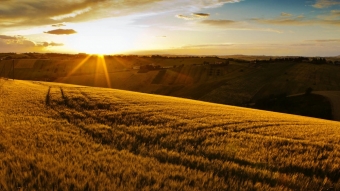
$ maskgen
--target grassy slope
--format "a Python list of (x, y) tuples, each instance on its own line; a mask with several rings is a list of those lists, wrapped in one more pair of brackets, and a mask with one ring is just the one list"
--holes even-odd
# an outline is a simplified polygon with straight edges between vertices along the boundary
[(340, 123), (324, 120), (209, 103), (110, 89), (105, 89), (48, 83), (21, 81), (1, 81), (0, 82), (0, 190), (13, 190), (20, 186), (28, 190), (39, 189), (72, 190), (139, 190), (143, 189), (166, 190), (318, 190), (334, 187), (340, 190)]

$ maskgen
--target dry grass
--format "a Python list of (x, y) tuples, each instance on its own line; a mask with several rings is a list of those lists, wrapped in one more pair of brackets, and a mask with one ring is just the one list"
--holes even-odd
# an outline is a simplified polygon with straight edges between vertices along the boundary
[(340, 123), (324, 120), (201, 102), (170, 97), (166, 97), (116, 90), (47, 83), (20, 81), (1, 81), (0, 116), (0, 190), (14, 190), (20, 188), (24, 190), (320, 190), (332, 187), (340, 190)]

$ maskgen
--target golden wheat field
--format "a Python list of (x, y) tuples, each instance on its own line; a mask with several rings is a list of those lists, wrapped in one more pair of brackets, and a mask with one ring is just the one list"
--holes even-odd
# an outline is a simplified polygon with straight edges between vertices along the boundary
[(340, 189), (340, 123), (325, 120), (202, 102), (185, 99), (110, 89), (42, 82), (0, 80), (0, 190), (156, 190), (315, 190)]

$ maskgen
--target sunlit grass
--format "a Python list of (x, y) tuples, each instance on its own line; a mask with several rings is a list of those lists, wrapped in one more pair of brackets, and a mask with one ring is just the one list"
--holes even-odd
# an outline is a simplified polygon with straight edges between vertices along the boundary
[(332, 187), (336, 190), (340, 190), (340, 123), (324, 120), (215, 104), (177, 98), (131, 92), (119, 90), (36, 82), (16, 81), (7, 81), (1, 87), (0, 114), (0, 190), (16, 190), (20, 187), (25, 190), (238, 190), (325, 190)]

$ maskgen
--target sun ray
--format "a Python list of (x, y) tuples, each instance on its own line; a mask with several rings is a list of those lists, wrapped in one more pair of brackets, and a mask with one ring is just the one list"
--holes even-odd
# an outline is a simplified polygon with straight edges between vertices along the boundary
[(95, 63), (95, 67), (94, 76), (93, 78), (94, 84), (101, 86), (102, 85), (99, 85), (101, 80), (100, 79), (101, 74), (101, 70), (98, 57), (97, 55), (97, 59)]
[(110, 88), (112, 87), (111, 84), (110, 77), (107, 69), (107, 65), (105, 59), (106, 58), (102, 55), (98, 55), (97, 59), (97, 63), (101, 64), (101, 65), (103, 68), (106, 81), (108, 87)]
[(121, 58), (114, 57), (114, 60), (120, 64), (120, 65), (125, 66), (126, 66), (126, 63), (122, 61), (121, 62)]
[(66, 77), (66, 79), (70, 77), (72, 75), (85, 63), (89, 60), (92, 55), (87, 55), (87, 57), (80, 62), (76, 67), (71, 70), (72, 71), (68, 73)]

